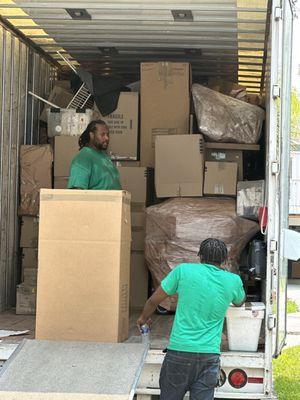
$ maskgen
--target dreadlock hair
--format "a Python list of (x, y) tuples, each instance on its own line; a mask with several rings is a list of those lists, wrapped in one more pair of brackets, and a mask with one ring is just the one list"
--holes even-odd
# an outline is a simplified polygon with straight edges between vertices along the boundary
[(226, 261), (228, 253), (227, 248), (224, 242), (218, 239), (212, 238), (208, 238), (201, 243), (200, 248), (198, 255), (201, 259), (201, 262), (209, 264), (215, 264), (220, 265)]
[(106, 123), (102, 120), (95, 120), (90, 122), (84, 132), (83, 132), (79, 138), (78, 145), (79, 143), (79, 150), (88, 145), (90, 141), (90, 132), (95, 133), (97, 128), (97, 125), (106, 125)]

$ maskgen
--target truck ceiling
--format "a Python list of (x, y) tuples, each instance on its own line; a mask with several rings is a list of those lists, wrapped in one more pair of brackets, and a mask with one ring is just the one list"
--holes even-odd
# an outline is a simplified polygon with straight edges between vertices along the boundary
[(77, 0), (68, 1), (18, 0), (0, 0), (0, 15), (52, 57), (65, 65), (56, 51), (60, 51), (75, 65), (79, 65), (91, 72), (107, 75), (122, 75), (128, 83), (138, 79), (140, 61), (187, 61), (191, 63), (194, 77), (204, 81), (207, 77), (220, 78), (239, 83), (247, 88), (249, 92), (261, 92), (263, 87), (266, 55), (266, 38), (268, 34), (270, 0), (175, 0), (171, 1), (161, 0), (128, 1), (94, 0), (83, 1)]

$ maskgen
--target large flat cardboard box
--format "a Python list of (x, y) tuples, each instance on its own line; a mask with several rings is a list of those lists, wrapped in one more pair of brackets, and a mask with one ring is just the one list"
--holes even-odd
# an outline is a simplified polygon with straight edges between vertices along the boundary
[(104, 120), (109, 127), (110, 137), (110, 141), (108, 150), (113, 156), (126, 158), (129, 159), (137, 159), (138, 155), (138, 126), (139, 94), (134, 92), (121, 92), (120, 95), (117, 109), (112, 113), (107, 116), (102, 116), (97, 108), (95, 108), (94, 118)]
[(41, 188), (52, 188), (52, 173), (53, 153), (50, 145), (22, 145), (20, 151), (20, 198), (19, 215), (30, 215), (37, 216), (39, 212), (39, 196)]
[(67, 188), (69, 177), (54, 177), (54, 189), (67, 189)]
[(231, 162), (209, 162), (208, 160), (205, 164), (204, 194), (209, 195), (224, 195), (235, 196), (237, 192), (237, 172), (238, 164)]
[(156, 136), (156, 142), (155, 165), (155, 184), (157, 197), (202, 196), (203, 194), (204, 155), (204, 143), (202, 135), (171, 135), (169, 136)]
[(41, 191), (41, 204), (39, 242), (39, 253), (36, 332), (36, 339), (108, 342), (121, 342), (128, 338), (129, 311), (130, 256), (131, 238), (130, 205), (130, 194), (124, 191), (102, 191), (60, 190)]
[[(72, 99), (73, 99), (74, 95), (71, 91), (59, 84), (60, 85), (55, 85), (52, 90), (48, 99), (47, 100), (53, 104), (61, 108), (66, 108), (69, 104)], [(45, 105), (41, 114), (40, 119), (45, 122), (47, 122), (47, 110), (51, 108), (51, 106), (49, 105)]]
[(38, 244), (39, 219), (35, 217), (24, 216), (21, 220), (21, 228), (20, 247), (25, 248), (31, 248), (35, 251), (34, 247), (35, 248), (37, 248)]
[(207, 161), (228, 162), (234, 162), (238, 164), (238, 180), (241, 181), (243, 180), (243, 151), (241, 150), (218, 149), (214, 149), (206, 148), (205, 153), (205, 160)]
[(23, 248), (22, 251), (22, 267), (33, 267), (37, 268), (38, 262), (38, 249), (36, 248)]
[(78, 137), (74, 136), (56, 136), (54, 139), (54, 177), (69, 177), (70, 167), (73, 158), (79, 153)]
[(135, 251), (131, 253), (131, 262), (130, 285), (130, 308), (135, 309), (141, 309), (143, 308), (148, 297), (148, 270), (146, 266), (144, 252), (142, 251)]
[(162, 62), (148, 62), (141, 64), (141, 151), (140, 156), (141, 166), (149, 166), (153, 167), (155, 162), (155, 136), (160, 135), (189, 134), (190, 105), (190, 67), (189, 63)]
[(136, 227), (145, 226), (145, 206), (147, 198), (147, 168), (141, 167), (118, 167), (122, 189), (127, 191), (131, 193), (131, 208), (132, 226)]
[(292, 269), (291, 278), (298, 279), (300, 279), (300, 261), (293, 261), (292, 264)]

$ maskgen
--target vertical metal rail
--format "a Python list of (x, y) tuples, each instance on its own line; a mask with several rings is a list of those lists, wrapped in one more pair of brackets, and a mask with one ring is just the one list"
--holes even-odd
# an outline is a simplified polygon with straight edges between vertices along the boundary
[(4, 310), (6, 306), (6, 254), (5, 250), (6, 246), (6, 221), (4, 217), (4, 197), (3, 199), (4, 187), (3, 179), (4, 173), (4, 161), (3, 157), (4, 151), (4, 129), (5, 107), (5, 99), (6, 77), (6, 70), (5, 66), (6, 58), (6, 31), (1, 29), (2, 37), (2, 60), (0, 60), (1, 64), (2, 73), (1, 80), (1, 105), (0, 138), (0, 297), (0, 310)]
[(17, 213), (19, 201), (19, 155), (20, 145), (37, 143), (39, 130), (39, 109), (34, 107), (33, 99), (28, 97), (28, 87), (34, 86), (37, 93), (42, 96), (46, 96), (45, 89), (50, 89), (51, 85), (48, 78), (52, 75), (52, 66), (47, 62), (41, 59), (40, 55), (37, 53), (5, 27), (0, 24), (0, 312), (14, 305), (16, 286), (18, 282), (19, 248), (19, 219)]

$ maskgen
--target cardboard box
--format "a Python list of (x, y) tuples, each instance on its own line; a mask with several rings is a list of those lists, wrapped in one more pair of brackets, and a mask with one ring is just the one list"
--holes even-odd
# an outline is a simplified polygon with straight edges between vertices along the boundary
[(141, 155), (140, 153), (141, 166), (154, 166), (155, 160), (155, 153), (154, 148), (156, 135), (189, 134), (190, 104), (190, 63), (156, 62), (141, 63)]
[(25, 267), (22, 271), (22, 275), (23, 281), (26, 286), (29, 286), (36, 287), (37, 283), (37, 278), (38, 270), (37, 268), (33, 268)]
[(22, 145), (20, 152), (20, 165), (21, 169), (20, 176), (20, 198), (19, 215), (30, 215), (37, 216), (39, 212), (39, 196), (41, 188), (52, 188), (52, 173), (53, 153), (50, 145)]
[(71, 91), (71, 82), (68, 80), (56, 80), (54, 83), (54, 87), (58, 86), (59, 87), (60, 87), (68, 91)]
[(148, 270), (146, 266), (144, 252), (140, 251), (141, 252), (131, 252), (131, 262), (130, 285), (130, 308), (135, 309), (141, 309), (143, 308), (148, 297)]
[(300, 279), (300, 261), (293, 261), (292, 264), (292, 269), (291, 278), (298, 279)]
[(56, 136), (54, 140), (54, 177), (69, 177), (70, 167), (73, 158), (79, 153), (78, 137), (74, 136)]
[(147, 186), (147, 168), (143, 167), (117, 167), (119, 171), (120, 175), (120, 179), (122, 187), (122, 189), (127, 191), (131, 193), (131, 200), (132, 204), (137, 203), (141, 204), (146, 204)]
[(123, 191), (44, 190), (41, 193), (41, 205), (39, 243), (39, 263), (37, 305), (36, 339), (108, 342), (120, 342), (126, 340), (128, 336), (129, 314), (130, 252), (131, 243), (130, 194)]
[(110, 135), (110, 141), (108, 150), (113, 156), (137, 159), (138, 155), (138, 117), (139, 97), (138, 93), (130, 92), (121, 92), (120, 95), (117, 109), (113, 113), (103, 117), (96, 107), (95, 108), (94, 118), (103, 120), (108, 124)]
[(155, 184), (157, 197), (199, 196), (203, 195), (204, 154), (204, 143), (202, 135), (171, 135), (169, 136), (156, 136), (156, 143), (155, 168)]
[(213, 142), (206, 142), (205, 144), (205, 148), (208, 149), (230, 150), (235, 150), (254, 151), (259, 151), (260, 149), (260, 145), (258, 144), (253, 144), (233, 143)]
[(144, 251), (145, 245), (145, 231), (144, 227), (140, 226), (132, 226), (132, 241), (131, 250), (134, 251)]
[(135, 207), (132, 203), (131, 208), (131, 221), (132, 227), (141, 227), (145, 228), (146, 215), (145, 212), (145, 206), (141, 204), (140, 205), (140, 209), (139, 207)]
[(67, 189), (67, 188), (69, 177), (54, 177), (54, 189)]
[(226, 195), (235, 196), (237, 192), (237, 163), (229, 162), (205, 162), (204, 194), (209, 195)]
[(38, 249), (36, 248), (23, 248), (22, 251), (22, 266), (23, 268), (28, 267), (32, 267), (37, 268), (38, 262)]
[(243, 153), (241, 150), (213, 149), (206, 148), (205, 153), (205, 160), (207, 161), (228, 162), (236, 162), (238, 165), (238, 180), (242, 181), (243, 179)]
[(127, 191), (131, 193), (131, 207), (132, 227), (138, 227), (145, 226), (145, 207), (147, 196), (147, 168), (141, 167), (118, 167), (122, 189)]
[[(66, 108), (69, 104), (72, 99), (73, 99), (74, 95), (70, 90), (67, 90), (59, 84), (60, 85), (55, 85), (52, 90), (48, 99), (47, 100), (53, 104), (61, 108)], [(51, 106), (49, 105), (45, 105), (41, 114), (40, 119), (41, 120), (45, 122), (47, 122), (47, 110), (51, 108)]]
[(24, 285), (26, 284), (22, 284), (17, 286), (16, 299), (16, 314), (19, 315), (34, 315), (36, 311), (36, 288), (32, 286)]
[(39, 221), (39, 219), (35, 217), (28, 217), (26, 216), (21, 218), (21, 230), (20, 247), (25, 248), (37, 248), (38, 244)]

